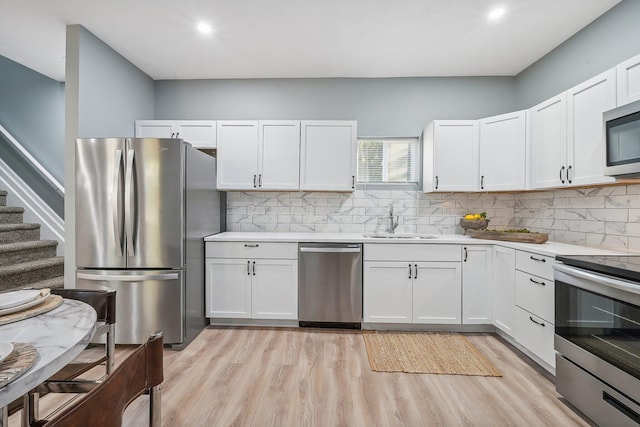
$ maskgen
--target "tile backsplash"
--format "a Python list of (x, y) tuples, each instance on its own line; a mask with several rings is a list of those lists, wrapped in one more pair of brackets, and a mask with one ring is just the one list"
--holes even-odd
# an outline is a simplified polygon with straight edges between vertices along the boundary
[(548, 232), (550, 240), (572, 244), (613, 249), (640, 251), (640, 184), (514, 193), (424, 193), (414, 190), (358, 190), (352, 193), (310, 192), (229, 192), (227, 196), (227, 219), (229, 231), (333, 232), (353, 232), (357, 233), (386, 231), (389, 209), (392, 205), (399, 224), (396, 232), (443, 234), (463, 233), (457, 222), (463, 214), (486, 211), (490, 220), (489, 229), (526, 228), (532, 231)]

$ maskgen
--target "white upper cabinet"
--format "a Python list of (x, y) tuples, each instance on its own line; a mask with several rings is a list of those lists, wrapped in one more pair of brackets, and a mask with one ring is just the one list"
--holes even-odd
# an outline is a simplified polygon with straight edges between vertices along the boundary
[(135, 123), (135, 133), (136, 137), (145, 138), (180, 138), (190, 143), (194, 148), (203, 149), (216, 149), (216, 122), (208, 120), (137, 120)]
[(295, 190), (299, 189), (300, 121), (259, 121), (258, 173), (258, 188), (268, 190)]
[(299, 186), (299, 165), (300, 121), (218, 121), (218, 189), (226, 190), (297, 190)]
[(616, 67), (617, 79), (617, 106), (621, 106), (632, 102), (640, 100), (640, 54), (623, 62)]
[(603, 112), (616, 107), (616, 82), (615, 69), (611, 69), (567, 91), (567, 116), (568, 121), (567, 134), (567, 171), (565, 176), (567, 185), (585, 185), (614, 182), (614, 178), (603, 175), (605, 149), (604, 145)]
[(487, 118), (479, 120), (480, 132), (479, 146), (480, 172), (480, 190), (491, 191), (524, 190), (526, 186), (526, 123), (527, 111), (522, 111), (515, 112)]
[(217, 187), (221, 190), (256, 189), (258, 184), (258, 151), (259, 129), (257, 121), (217, 121), (217, 132), (218, 146), (217, 150), (218, 160)]
[(478, 189), (479, 173), (479, 142), (478, 121), (474, 120), (438, 120), (429, 124), (423, 134), (424, 155), (423, 168), (423, 192), (448, 191), (474, 191)]
[(329, 191), (354, 191), (356, 180), (357, 130), (357, 121), (301, 121), (301, 130), (300, 175), (300, 190)]
[(559, 187), (566, 184), (567, 156), (567, 122), (566, 93), (562, 93), (533, 107), (529, 110), (530, 124), (530, 152), (531, 188), (539, 188)]

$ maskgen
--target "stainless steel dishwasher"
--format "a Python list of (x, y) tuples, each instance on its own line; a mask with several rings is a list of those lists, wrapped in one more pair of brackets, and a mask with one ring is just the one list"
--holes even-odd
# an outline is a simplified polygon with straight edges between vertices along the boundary
[(360, 328), (362, 319), (362, 244), (338, 243), (299, 243), (299, 320), (300, 326), (337, 326), (355, 328)]

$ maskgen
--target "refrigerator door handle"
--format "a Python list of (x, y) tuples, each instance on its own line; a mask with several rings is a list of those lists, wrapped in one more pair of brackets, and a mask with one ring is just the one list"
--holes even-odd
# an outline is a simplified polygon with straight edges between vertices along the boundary
[(120, 191), (119, 185), (120, 181), (120, 171), (122, 166), (123, 156), (122, 150), (118, 149), (117, 148), (116, 153), (115, 169), (113, 175), (113, 191), (112, 195), (113, 199), (112, 207), (113, 227), (115, 238), (119, 251), (119, 255), (123, 257), (123, 244), (120, 223), (120, 214), (121, 214), (118, 203)]
[(133, 164), (135, 160), (135, 152), (132, 148), (127, 151), (126, 171), (125, 194), (125, 201), (126, 205), (125, 214), (125, 231), (127, 242), (127, 250), (128, 256), (135, 256), (135, 252), (133, 238), (133, 231), (134, 233), (133, 224), (134, 213), (133, 186), (134, 185), (133, 178)]
[(150, 274), (134, 274), (130, 275), (114, 274), (95, 274), (78, 272), (76, 276), (79, 279), (95, 281), (117, 281), (126, 282), (146, 280), (154, 280), (158, 281), (167, 280), (175, 280), (179, 278), (179, 273)]

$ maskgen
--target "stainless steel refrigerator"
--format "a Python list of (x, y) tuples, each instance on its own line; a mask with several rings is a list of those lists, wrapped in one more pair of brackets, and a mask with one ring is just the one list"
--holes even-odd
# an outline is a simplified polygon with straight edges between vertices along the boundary
[(145, 342), (151, 333), (162, 329), (165, 343), (185, 347), (205, 326), (204, 303), (204, 236), (220, 232), (224, 227), (224, 199), (216, 189), (216, 158), (191, 147), (188, 143), (178, 139), (94, 138), (76, 140), (76, 192), (75, 196), (76, 248), (76, 287), (93, 289), (108, 288), (116, 289), (116, 344), (137, 344)]

